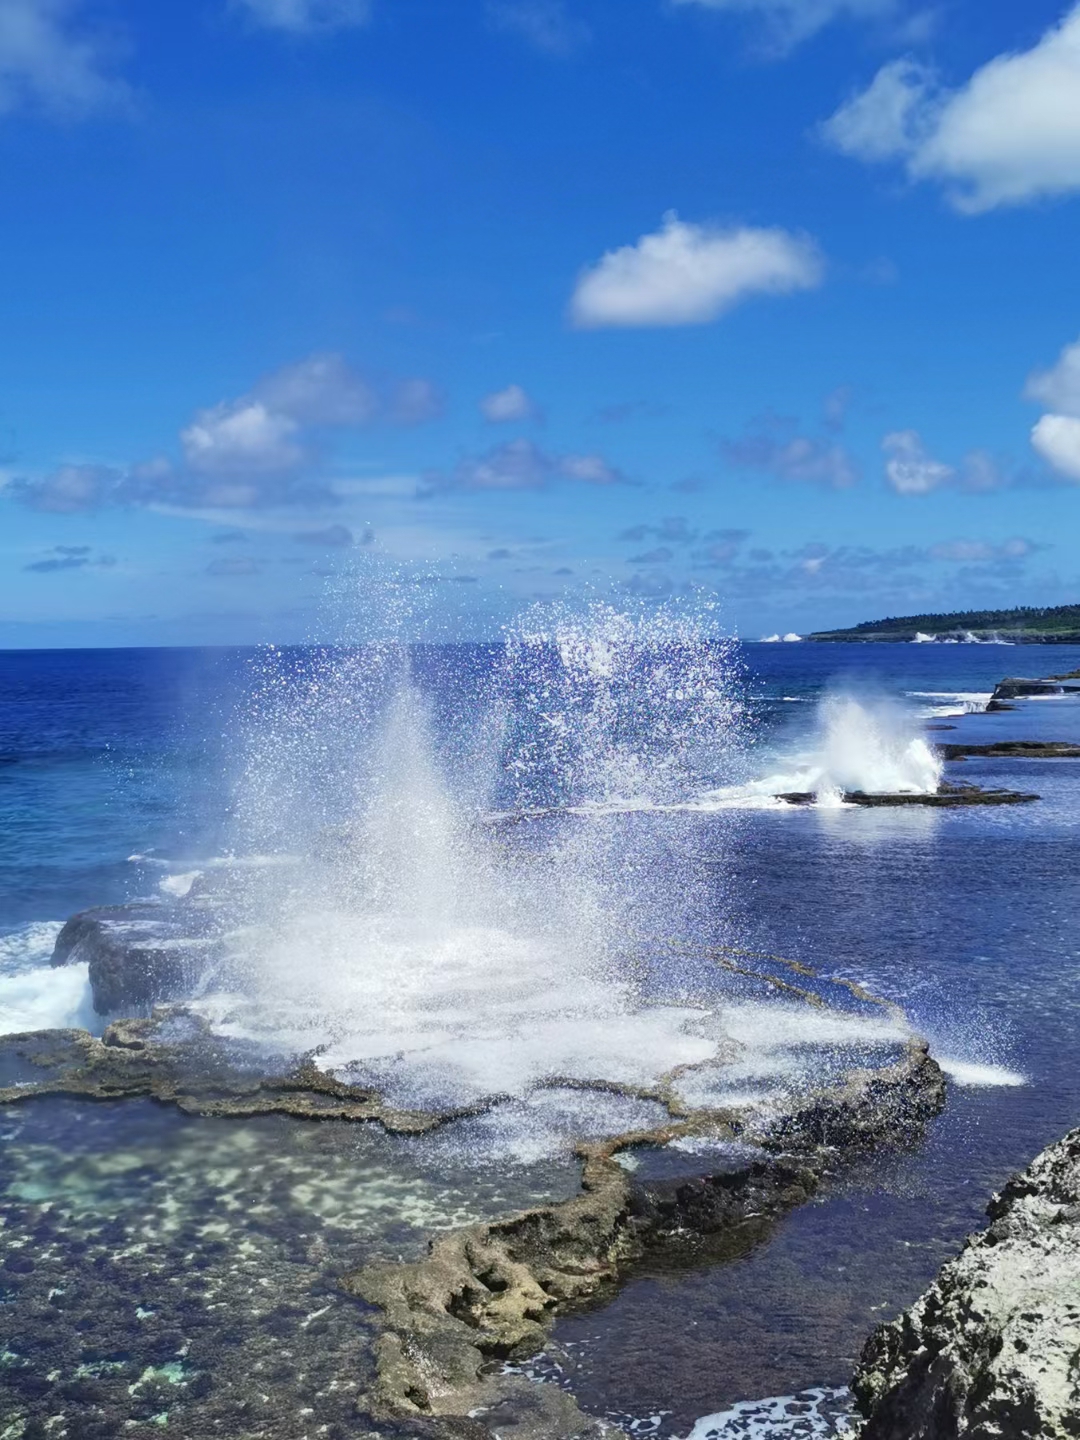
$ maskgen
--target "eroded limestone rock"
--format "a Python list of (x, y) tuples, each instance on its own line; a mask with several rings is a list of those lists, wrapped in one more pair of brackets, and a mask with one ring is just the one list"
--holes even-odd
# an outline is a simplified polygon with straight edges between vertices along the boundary
[(860, 1440), (1075, 1440), (1080, 1434), (1080, 1128), (1042, 1153), (1024, 1173), (1014, 1178), (989, 1205), (990, 1228), (969, 1239), (962, 1253), (946, 1265), (930, 1289), (901, 1318), (877, 1330), (865, 1347), (852, 1387), (866, 1421)]

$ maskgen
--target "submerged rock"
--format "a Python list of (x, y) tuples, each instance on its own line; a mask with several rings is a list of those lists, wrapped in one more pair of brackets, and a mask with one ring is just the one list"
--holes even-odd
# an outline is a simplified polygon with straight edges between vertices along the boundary
[(1080, 1128), (1043, 1152), (990, 1203), (990, 1228), (970, 1239), (961, 1255), (946, 1265), (930, 1289), (899, 1319), (878, 1329), (868, 1342), (851, 1386), (866, 1421), (860, 1440), (1067, 1440), (1080, 1433)]

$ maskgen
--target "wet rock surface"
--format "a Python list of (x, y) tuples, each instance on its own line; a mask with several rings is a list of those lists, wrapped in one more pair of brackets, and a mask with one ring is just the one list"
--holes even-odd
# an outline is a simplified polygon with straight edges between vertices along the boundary
[(938, 751), (946, 761), (954, 761), (969, 758), (1080, 758), (1080, 745), (1061, 741), (1021, 741), (1002, 741), (986, 744), (945, 743), (938, 745)]
[(900, 1319), (879, 1329), (866, 1344), (852, 1387), (866, 1421), (861, 1440), (999, 1440), (1073, 1440), (1080, 1432), (1080, 1129), (1045, 1151), (994, 1198), (988, 1210), (991, 1227), (970, 1239), (962, 1253), (946, 1265), (932, 1287)]
[(147, 1018), (113, 1022), (100, 1040), (83, 1030), (44, 1031), (0, 1036), (0, 1105), (47, 1095), (67, 1095), (106, 1099), (147, 1096), (193, 1115), (236, 1117), (281, 1114), (310, 1119), (373, 1122), (392, 1133), (419, 1134), (476, 1112), (477, 1106), (434, 1113), (401, 1109), (384, 1103), (374, 1089), (342, 1082), (318, 1069), (311, 1057), (276, 1061), (263, 1052), (215, 1037), (204, 1019), (182, 1006), (163, 1006)]
[(211, 910), (190, 899), (176, 904), (140, 903), (94, 909), (78, 913), (66, 922), (57, 938), (51, 964), (87, 963), (95, 1010), (101, 1015), (147, 1013), (153, 1005), (191, 995), (205, 982), (225, 979), (220, 923)]
[[(344, 1277), (344, 1289), (381, 1311), (375, 1408), (377, 1415), (459, 1414), (474, 1407), (487, 1363), (537, 1352), (555, 1315), (608, 1295), (626, 1271), (652, 1247), (691, 1244), (729, 1231), (738, 1250), (737, 1232), (748, 1223), (758, 1230), (812, 1196), (846, 1152), (907, 1140), (944, 1106), (944, 1079), (924, 1046), (914, 1041), (894, 1066), (857, 1073), (836, 1089), (814, 1095), (756, 1125), (731, 1112), (690, 1112), (661, 1131), (577, 1147), (584, 1166), (581, 1194), (570, 1200), (464, 1230), (435, 1241), (423, 1261), (398, 1266), (368, 1265)], [(725, 1135), (748, 1149), (740, 1165), (684, 1180), (637, 1183), (617, 1156), (693, 1134)]]
[(1074, 686), (1064, 686), (1061, 680), (1012, 677), (1007, 677), (998, 682), (991, 697), (992, 701), (1005, 702), (1016, 699), (1060, 695), (1069, 690), (1075, 691), (1078, 687)]
[[(859, 791), (844, 791), (841, 797), (845, 804), (874, 808), (894, 808), (906, 806), (919, 806), (933, 808), (957, 808), (961, 807), (1023, 804), (1037, 801), (1040, 797), (1035, 794), (1002, 789), (989, 790), (976, 786), (962, 786), (943, 784), (933, 793), (875, 793)], [(816, 804), (819, 798), (815, 792), (788, 792), (779, 794), (776, 798), (791, 805), (804, 806)]]

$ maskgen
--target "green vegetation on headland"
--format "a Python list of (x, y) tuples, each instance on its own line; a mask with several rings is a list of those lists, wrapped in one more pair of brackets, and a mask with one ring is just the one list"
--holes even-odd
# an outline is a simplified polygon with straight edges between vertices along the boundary
[(1051, 607), (1020, 607), (1004, 610), (980, 610), (942, 614), (926, 614), (864, 622), (851, 628), (813, 633), (807, 638), (814, 641), (841, 642), (909, 642), (921, 638), (943, 640), (1026, 643), (1080, 644), (1080, 604)]

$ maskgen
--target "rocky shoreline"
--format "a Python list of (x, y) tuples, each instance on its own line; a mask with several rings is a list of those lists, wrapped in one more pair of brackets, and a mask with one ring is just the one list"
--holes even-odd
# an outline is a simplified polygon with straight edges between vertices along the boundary
[(1080, 1432), (1080, 1130), (1075, 1130), (1044, 1151), (994, 1198), (988, 1208), (990, 1228), (970, 1238), (961, 1254), (947, 1264), (925, 1294), (898, 1319), (879, 1328), (868, 1341), (851, 1385), (864, 1420), (859, 1440), (1074, 1440)]

